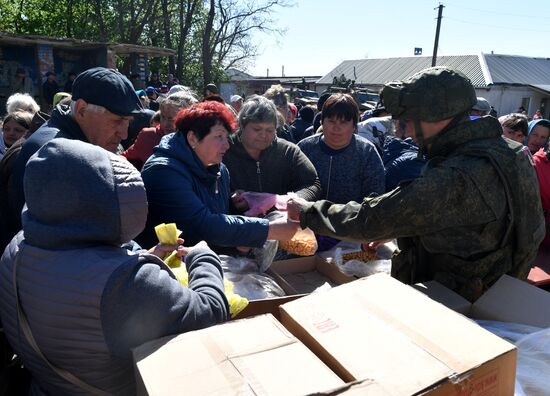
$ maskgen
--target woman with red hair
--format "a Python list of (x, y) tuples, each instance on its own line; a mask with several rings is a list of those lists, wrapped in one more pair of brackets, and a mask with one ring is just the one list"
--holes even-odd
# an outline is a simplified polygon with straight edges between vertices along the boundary
[(228, 215), (230, 196), (228, 170), (222, 162), (223, 156), (229, 147), (228, 137), (236, 127), (234, 117), (225, 104), (212, 101), (205, 101), (181, 110), (176, 117), (177, 132), (164, 137), (156, 148), (154, 153), (143, 167), (142, 176), (146, 187), (149, 205), (149, 213), (146, 227), (138, 241), (144, 245), (155, 240), (154, 227), (161, 223), (176, 223), (187, 245), (193, 245), (202, 240), (213, 246), (226, 247), (246, 246), (251, 247), (261, 247), (267, 239), (289, 240), (297, 230), (297, 223), (278, 220), (270, 223), (267, 219)]

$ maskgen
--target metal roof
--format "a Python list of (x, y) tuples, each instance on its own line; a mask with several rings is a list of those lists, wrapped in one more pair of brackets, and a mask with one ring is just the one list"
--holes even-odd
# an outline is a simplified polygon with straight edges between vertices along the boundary
[(122, 43), (104, 42), (97, 42), (83, 39), (63, 38), (35, 35), (22, 35), (4, 32), (0, 32), (0, 44), (13, 45), (29, 45), (46, 44), (54, 47), (76, 49), (107, 48), (113, 49), (117, 54), (122, 55), (133, 53), (142, 53), (150, 56), (157, 57), (175, 55), (176, 51), (172, 49), (165, 48)]
[[(344, 74), (346, 78), (354, 80), (359, 85), (382, 85), (388, 81), (397, 80), (401, 80), (410, 76), (415, 73), (431, 66), (432, 57), (423, 57), (418, 56), (414, 57), (353, 60), (348, 60), (343, 62), (329, 73), (316, 82), (319, 84), (332, 84), (334, 78)], [(481, 64), (477, 55), (465, 55), (463, 56), (441, 56), (437, 58), (437, 66), (448, 66), (461, 71), (470, 78), (473, 84), (478, 87), (487, 86), (483, 73)]]
[[(438, 56), (437, 61), (437, 66), (447, 66), (463, 72), (471, 80), (475, 87), (485, 87), (491, 84), (511, 84), (528, 85), (539, 84), (544, 85), (550, 84), (550, 59), (544, 58), (534, 58), (522, 56), (489, 54), (482, 54), (476, 55), (448, 56)], [(416, 57), (376, 59), (347, 60), (343, 62), (326, 75), (316, 82), (320, 84), (332, 84), (334, 77), (340, 77), (343, 73), (347, 79), (355, 80), (357, 85), (382, 85), (388, 81), (404, 79), (419, 71), (431, 66), (431, 57)]]
[(529, 85), (534, 84), (550, 84), (550, 59), (546, 58), (537, 58), (521, 56), (489, 54), (484, 54), (488, 69), (489, 69), (494, 83), (515, 84)]

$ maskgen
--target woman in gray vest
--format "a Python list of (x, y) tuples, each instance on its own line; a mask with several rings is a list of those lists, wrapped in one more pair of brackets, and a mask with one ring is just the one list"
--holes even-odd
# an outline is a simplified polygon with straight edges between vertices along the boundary
[(147, 214), (146, 194), (139, 172), (125, 160), (99, 147), (75, 140), (54, 139), (42, 147), (27, 163), (24, 184), (27, 206), (22, 213), (23, 229), (9, 244), (0, 262), (0, 314), (8, 341), (33, 376), (31, 394), (111, 394), (124, 395), (136, 394), (131, 349), (149, 340), (210, 326), (228, 319), (228, 305), (224, 294), (223, 277), (219, 258), (203, 243), (188, 251), (184, 248), (178, 248), (180, 254), (186, 254), (186, 264), (189, 275), (189, 288), (184, 288), (161, 259), (152, 253), (162, 254), (175, 248), (131, 251), (122, 246), (143, 230)]

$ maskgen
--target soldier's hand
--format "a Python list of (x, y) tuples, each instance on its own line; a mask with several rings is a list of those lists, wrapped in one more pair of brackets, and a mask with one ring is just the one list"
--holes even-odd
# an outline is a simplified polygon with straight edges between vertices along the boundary
[(361, 246), (363, 251), (376, 251), (376, 250), (379, 246), (389, 242), (393, 240), (391, 239), (386, 239), (388, 240), (371, 241), (373, 242), (363, 243)]
[(307, 201), (302, 198), (296, 197), (292, 198), (287, 201), (287, 211), (288, 219), (292, 221), (300, 221), (300, 213), (303, 208), (307, 202)]

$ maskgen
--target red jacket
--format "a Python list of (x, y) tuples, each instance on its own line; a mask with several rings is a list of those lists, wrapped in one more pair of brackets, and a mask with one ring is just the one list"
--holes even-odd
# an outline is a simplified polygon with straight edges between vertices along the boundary
[(161, 131), (160, 126), (143, 128), (139, 133), (133, 145), (130, 146), (122, 155), (140, 171), (146, 161), (153, 153), (154, 147), (158, 145), (164, 135), (164, 131)]
[(550, 247), (550, 175), (550, 160), (545, 150), (540, 150), (533, 155), (533, 157), (535, 164), (535, 168), (539, 184), (542, 206), (545, 217), (546, 229), (547, 230), (545, 238), (542, 243), (543, 246)]

